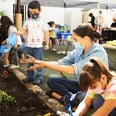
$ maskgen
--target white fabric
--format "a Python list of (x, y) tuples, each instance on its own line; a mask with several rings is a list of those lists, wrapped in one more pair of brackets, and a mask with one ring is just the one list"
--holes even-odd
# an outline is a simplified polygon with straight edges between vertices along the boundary
[(47, 23), (45, 23), (39, 19), (38, 20), (30, 19), (32, 18), (29, 19), (24, 23), (23, 28), (26, 30), (27, 34), (27, 38), (25, 38), (25, 43), (26, 47), (38, 48), (43, 46), (44, 32), (45, 31), (49, 30), (48, 29), (48, 27)]
[[(16, 27), (12, 25), (12, 26), (9, 27), (8, 34), (10, 34), (16, 32), (17, 32), (17, 31)], [(18, 45), (22, 45), (22, 41), (20, 35), (16, 35), (17, 39), (18, 40), (16, 40)]]

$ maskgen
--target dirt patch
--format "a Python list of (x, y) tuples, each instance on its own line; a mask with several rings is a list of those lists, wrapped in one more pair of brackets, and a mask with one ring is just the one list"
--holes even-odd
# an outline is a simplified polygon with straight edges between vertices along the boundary
[(16, 98), (15, 99), (11, 104), (10, 103), (8, 107), (5, 107), (4, 103), (0, 103), (0, 116), (42, 116), (47, 113), (49, 112), (53, 112), (44, 104), (43, 104), (41, 100), (39, 100), (37, 96), (38, 96), (38, 95), (26, 89), (18, 80), (14, 75), (10, 74), (9, 75), (6, 79), (0, 78), (0, 90), (5, 91), (9, 95)]

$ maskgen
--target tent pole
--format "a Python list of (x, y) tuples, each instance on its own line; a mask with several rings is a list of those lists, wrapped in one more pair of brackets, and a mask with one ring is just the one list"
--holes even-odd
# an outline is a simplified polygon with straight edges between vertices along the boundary
[(98, 21), (97, 24), (98, 22), (97, 27), (98, 32), (100, 28), (99, 23), (99, 15), (100, 5), (100, 1), (98, 0), (98, 4), (97, 8), (98, 6), (97, 10), (98, 9), (97, 13), (98, 17), (97, 16), (98, 20), (97, 18)]

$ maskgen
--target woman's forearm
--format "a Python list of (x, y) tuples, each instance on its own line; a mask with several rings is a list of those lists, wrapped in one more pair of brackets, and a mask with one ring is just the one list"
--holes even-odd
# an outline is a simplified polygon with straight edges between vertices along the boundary
[[(73, 66), (70, 66), (60, 65), (56, 62), (40, 61), (36, 61), (36, 64), (38, 64), (38, 68), (40, 64), (41, 65), (42, 65), (43, 68), (47, 68), (61, 72), (63, 72), (69, 74), (74, 74), (74, 70)], [(37, 63), (37, 62), (38, 62), (39, 63)]]

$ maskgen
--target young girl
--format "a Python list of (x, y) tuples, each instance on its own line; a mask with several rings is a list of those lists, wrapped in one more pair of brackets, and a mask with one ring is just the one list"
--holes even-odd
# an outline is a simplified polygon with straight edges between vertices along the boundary
[(5, 30), (1, 25), (0, 28), (0, 48), (1, 58), (3, 58), (4, 62), (3, 60), (4, 64), (3, 62), (4, 66), (8, 66), (9, 64), (8, 56), (9, 56), (8, 48), (7, 39), (8, 35)]
[(87, 94), (84, 99), (77, 108), (74, 114), (72, 115), (77, 116), (83, 116), (88, 109), (93, 104), (95, 111), (92, 115), (93, 116), (115, 116), (116, 114), (116, 77), (113, 76), (109, 71), (98, 58), (92, 58), (91, 60), (84, 65), (80, 75), (80, 86), (81, 90), (86, 91), (87, 91)]
[[(15, 68), (19, 67), (18, 64), (19, 64), (18, 59), (19, 61), (18, 57), (17, 53), (18, 54), (17, 52), (18, 48), (18, 46), (22, 44), (21, 37), (18, 35), (16, 35), (16, 44), (12, 47), (10, 51), (10, 55), (8, 56), (11, 56), (7, 58), (8, 63), (8, 65), (10, 60), (11, 67), (10, 65), (10, 68)], [(2, 16), (1, 19), (1, 24), (3, 28), (4, 26), (4, 30), (5, 28), (7, 35), (8, 33), (8, 37), (11, 33), (17, 34), (17, 29), (14, 24), (8, 16)], [(9, 58), (9, 61), (8, 60)]]
[(56, 37), (55, 28), (55, 22), (53, 21), (52, 21), (48, 22), (48, 23), (50, 27), (49, 30), (49, 36), (51, 43), (51, 49), (52, 51), (56, 51), (55, 46)]

